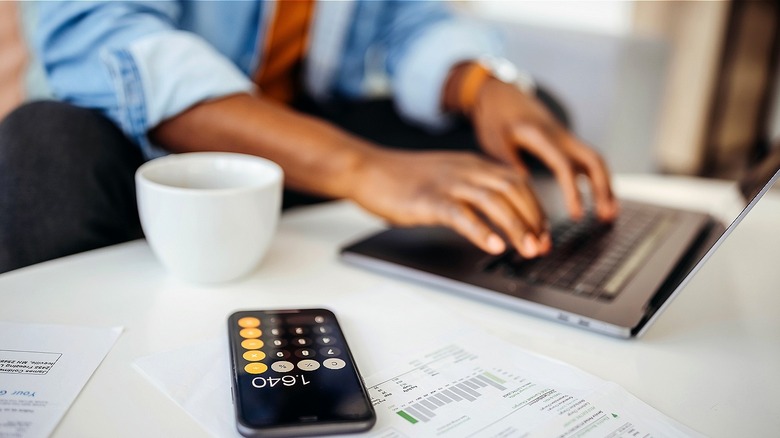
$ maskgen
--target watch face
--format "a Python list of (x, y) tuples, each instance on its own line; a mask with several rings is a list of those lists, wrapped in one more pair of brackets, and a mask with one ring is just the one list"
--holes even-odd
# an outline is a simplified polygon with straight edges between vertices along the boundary
[(482, 60), (483, 64), (491, 73), (495, 78), (503, 82), (515, 84), (518, 76), (518, 70), (512, 62), (504, 58), (494, 57), (487, 57)]
[(488, 56), (479, 60), (480, 64), (486, 68), (492, 76), (501, 81), (515, 86), (524, 93), (529, 94), (534, 94), (536, 87), (534, 79), (528, 74), (519, 70), (511, 61), (500, 57)]

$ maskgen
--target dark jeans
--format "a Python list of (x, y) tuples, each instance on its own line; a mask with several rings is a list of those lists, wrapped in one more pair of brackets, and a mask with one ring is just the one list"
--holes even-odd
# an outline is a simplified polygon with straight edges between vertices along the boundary
[(112, 244), (142, 237), (135, 201), (134, 171), (143, 161), (139, 150), (109, 121), (95, 112), (63, 103), (47, 101), (26, 104), (9, 114), (0, 124), (0, 272)]
[[(126, 138), (118, 128), (97, 112), (59, 102), (43, 101), (26, 104), (15, 110), (0, 123), (0, 273), (59, 257), (139, 238), (143, 236), (138, 217), (135, 196), (134, 173), (143, 160), (138, 148)], [(467, 123), (461, 123), (443, 134), (433, 134), (407, 124), (397, 116), (389, 100), (319, 105), (308, 99), (301, 99), (294, 105), (297, 109), (325, 119), (371, 141), (391, 147), (410, 149), (478, 150), (472, 130)], [(286, 190), (284, 197), (284, 208), (323, 201), (322, 199)], [(560, 109), (548, 101), (555, 113)]]

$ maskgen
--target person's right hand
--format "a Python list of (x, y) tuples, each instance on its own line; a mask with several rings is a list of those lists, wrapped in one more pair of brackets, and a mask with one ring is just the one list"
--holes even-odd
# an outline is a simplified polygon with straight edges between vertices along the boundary
[[(387, 150), (377, 150), (372, 153), (360, 171), (351, 198), (366, 209), (399, 226), (420, 225), (442, 225), (450, 227), (488, 253), (498, 254), (506, 250), (507, 243), (516, 248), (523, 257), (532, 258), (547, 253), (551, 248), (551, 240), (546, 219), (529, 181), (512, 167), (474, 154), (459, 152), (411, 152)], [(494, 230), (498, 230), (504, 236), (506, 241)]]
[(490, 158), (459, 152), (402, 152), (381, 147), (349, 134), (329, 124), (251, 95), (240, 94), (201, 103), (162, 123), (149, 134), (157, 142), (172, 152), (223, 151), (253, 154), (273, 160), (284, 169), (286, 187), (330, 198), (350, 198), (370, 211), (397, 225), (443, 225), (452, 228), (489, 253), (498, 254), (510, 246), (516, 247), (522, 256), (530, 258), (546, 253), (551, 246), (547, 223), (528, 180), (510, 165)]

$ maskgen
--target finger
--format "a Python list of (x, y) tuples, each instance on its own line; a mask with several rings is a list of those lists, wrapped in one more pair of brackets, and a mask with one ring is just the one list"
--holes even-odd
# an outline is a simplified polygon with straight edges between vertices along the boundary
[(488, 224), (477, 215), (471, 208), (464, 204), (459, 202), (448, 202), (440, 204), (437, 210), (442, 224), (448, 226), (477, 246), (486, 252), (495, 255), (503, 253), (507, 248), (502, 238), (492, 231)]
[(539, 239), (531, 232), (521, 216), (512, 208), (504, 197), (490, 189), (471, 185), (459, 185), (453, 189), (452, 195), (465, 202), (475, 210), (481, 214), (502, 231), (511, 244), (517, 249), (520, 254), (527, 258), (532, 258), (540, 255), (540, 246)]
[(587, 175), (595, 201), (597, 216), (602, 220), (611, 221), (616, 217), (618, 210), (617, 202), (612, 191), (609, 173), (606, 164), (599, 154), (590, 148), (580, 142), (570, 134), (565, 133), (564, 143), (567, 151), (572, 158)]
[(473, 183), (487, 187), (499, 193), (506, 198), (512, 208), (518, 212), (528, 226), (530, 231), (537, 235), (538, 237), (547, 232), (548, 226), (542, 207), (527, 181), (527, 179), (512, 172), (498, 172), (494, 170), (493, 171), (480, 173), (473, 176)]
[(576, 173), (571, 161), (538, 127), (522, 125), (513, 127), (511, 131), (512, 138), (519, 146), (523, 147), (540, 159), (554, 174), (563, 192), (565, 201), (570, 214), (573, 218), (578, 219), (584, 215), (584, 211), (581, 198), (576, 183)]

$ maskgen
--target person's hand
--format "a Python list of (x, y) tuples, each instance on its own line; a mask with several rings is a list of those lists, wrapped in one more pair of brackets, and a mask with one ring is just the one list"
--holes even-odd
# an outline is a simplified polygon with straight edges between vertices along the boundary
[[(458, 152), (407, 152), (388, 150), (378, 150), (373, 152), (361, 170), (351, 198), (366, 209), (397, 225), (442, 225), (450, 227), (488, 253), (497, 254), (503, 252), (508, 244), (516, 248), (523, 257), (532, 258), (548, 252), (551, 248), (551, 241), (543, 213), (525, 176), (509, 166), (473, 154)], [(505, 241), (494, 229), (503, 234)]]
[(538, 99), (522, 92), (514, 86), (489, 77), (479, 89), (472, 108), (462, 109), (464, 113), (470, 117), (483, 150), (489, 155), (512, 166), (521, 175), (527, 175), (527, 170), (518, 152), (524, 151), (537, 157), (552, 171), (563, 192), (567, 208), (572, 218), (579, 219), (584, 215), (583, 203), (577, 187), (577, 175), (585, 175), (589, 181), (595, 203), (596, 214), (601, 220), (610, 221), (617, 215), (618, 206), (612, 192), (608, 169), (600, 155), (577, 139), (563, 126), (559, 123)]

